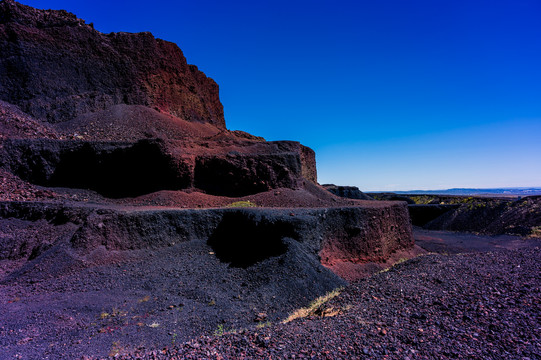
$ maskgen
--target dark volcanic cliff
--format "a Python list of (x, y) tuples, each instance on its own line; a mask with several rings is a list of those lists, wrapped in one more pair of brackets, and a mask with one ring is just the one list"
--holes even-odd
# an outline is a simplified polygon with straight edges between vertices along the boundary
[(0, 99), (19, 106), (25, 112), (38, 119), (54, 123), (69, 120), (79, 115), (104, 109), (117, 104), (144, 105), (189, 121), (210, 123), (220, 128), (225, 129), (223, 109), (219, 99), (218, 85), (194, 66), (188, 64), (181, 50), (175, 44), (155, 38), (148, 32), (135, 34), (127, 33), (102, 34), (71, 13), (61, 10), (37, 10), (10, 0), (0, 1), (0, 94)]
[(11, 0), (3, 0), (0, 7), (0, 168), (28, 182), (40, 185), (94, 190), (110, 198), (137, 196), (164, 190), (198, 190), (210, 195), (244, 196), (279, 188), (300, 189), (306, 181), (317, 182), (314, 151), (297, 143), (289, 142), (270, 142), (243, 132), (227, 130), (216, 83), (187, 62), (181, 51), (175, 44), (154, 38), (150, 33), (129, 34), (123, 33), (102, 34), (71, 13), (61, 10), (38, 10)]
[(217, 84), (187, 62), (177, 45), (153, 38), (152, 34), (102, 34), (67, 11), (37, 10), (10, 0), (0, 1), (0, 300), (2, 316), (0, 358), (63, 358), (118, 356), (117, 346), (155, 349), (208, 334), (278, 323), (291, 312), (338, 287), (390, 265), (399, 258), (417, 253), (405, 203), (367, 201), (340, 198), (318, 186), (315, 152), (295, 141), (268, 141), (246, 133), (226, 130)]

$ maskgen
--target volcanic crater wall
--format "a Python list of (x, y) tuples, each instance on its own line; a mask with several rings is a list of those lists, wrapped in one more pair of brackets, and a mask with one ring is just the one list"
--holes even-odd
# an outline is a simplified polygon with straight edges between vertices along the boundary
[(144, 105), (189, 121), (210, 123), (225, 130), (223, 107), (220, 102), (218, 85), (193, 65), (188, 64), (181, 50), (175, 44), (155, 38), (148, 32), (135, 34), (127, 33), (104, 34), (95, 30), (92, 25), (70, 13), (60, 10), (38, 10), (10, 0), (0, 1), (0, 87), (0, 99), (19, 106), (23, 111), (38, 119), (54, 123), (72, 119), (81, 114), (105, 109), (115, 104)]
[(195, 188), (210, 194), (237, 197), (258, 193), (277, 188), (299, 188), (302, 184), (304, 174), (315, 180), (315, 170), (310, 167), (316, 161), (305, 154), (307, 148), (295, 142), (240, 142), (229, 144), (225, 142), (221, 144), (154, 140), (141, 140), (137, 142), (108, 142), (44, 139), (0, 139), (0, 166), (27, 181), (41, 186), (90, 189), (110, 198), (134, 197), (162, 190), (178, 190)]
[(233, 266), (248, 267), (269, 257), (279, 257), (299, 245), (324, 265), (332, 266), (337, 262), (348, 262), (359, 263), (371, 261), (384, 261), (395, 251), (412, 248), (414, 243), (405, 203), (387, 204), (368, 209), (356, 207), (302, 209), (271, 209), (267, 208), (178, 210), (116, 210), (106, 207), (94, 208), (82, 206), (67, 207), (57, 204), (2, 202), (0, 206), (0, 217), (34, 221), (46, 220), (56, 225), (77, 224), (78, 229), (70, 239), (71, 246), (83, 254), (103, 246), (109, 250), (130, 250), (165, 247), (184, 242), (205, 242), (214, 249), (215, 255), (221, 260)]
[[(46, 127), (58, 129), (58, 138), (38, 139), (7, 137), (0, 140), (0, 168), (28, 182), (49, 187), (89, 188), (111, 198), (133, 197), (161, 190), (196, 189), (212, 195), (240, 196), (258, 193), (277, 188), (296, 189), (317, 181), (314, 151), (295, 142), (270, 142), (226, 130), (217, 84), (187, 62), (179, 48), (174, 44), (154, 38), (150, 33), (129, 34), (123, 33), (102, 34), (67, 11), (37, 10), (9, 0), (0, 1), (0, 100), (16, 105), (39, 121), (64, 124)], [(26, 222), (46, 221), (53, 234), (57, 225), (63, 227), (63, 235), (56, 239), (50, 234), (44, 247), (36, 236), (18, 254), (36, 257), (59, 241), (84, 255), (97, 249), (124, 250), (158, 248), (185, 242), (197, 242), (202, 249), (208, 245), (220, 260), (234, 267), (249, 267), (270, 259), (292, 259), (311, 262), (313, 267), (332, 266), (338, 262), (382, 261), (394, 251), (413, 247), (411, 228), (405, 203), (380, 203), (365, 207), (280, 209), (118, 210), (111, 206), (69, 205), (12, 202), (0, 204), (0, 218), (14, 218)], [(190, 122), (194, 134), (201, 123), (210, 128), (197, 135), (169, 137), (169, 130), (152, 132), (144, 126), (133, 134), (158, 135), (159, 139), (116, 138), (97, 122), (123, 124), (122, 129), (127, 131), (138, 122), (129, 122), (130, 114), (147, 113), (150, 122), (157, 117), (149, 112), (134, 111), (127, 104), (152, 108)], [(164, 129), (181, 127), (174, 119), (160, 119)], [(94, 129), (102, 130), (107, 140), (92, 138)], [(89, 130), (86, 138), (76, 133), (83, 128)], [(32, 225), (20, 223), (22, 228), (33, 229)], [(119, 121), (115, 109), (125, 117)], [(327, 205), (337, 200), (330, 195)]]

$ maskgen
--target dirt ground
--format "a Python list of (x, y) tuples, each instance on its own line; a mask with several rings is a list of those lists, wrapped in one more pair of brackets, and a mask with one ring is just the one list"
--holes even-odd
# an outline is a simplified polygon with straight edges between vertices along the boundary
[(121, 357), (127, 359), (410, 359), (541, 359), (540, 318), (541, 313), (540, 240), (509, 237), (493, 237), (441, 232), (415, 231), (418, 242), (435, 252), (395, 265), (390, 269), (350, 284), (335, 297), (315, 309), (307, 316), (285, 324), (280, 323), (260, 329), (248, 329), (212, 337), (203, 336), (177, 346), (171, 346), (155, 351), (141, 351)]
[[(0, 280), (0, 311), (3, 315), (0, 325), (0, 359), (51, 359), (103, 358), (122, 355), (126, 358), (177, 359), (298, 358), (334, 359), (368, 358), (409, 359), (436, 358), (540, 359), (541, 355), (539, 336), (541, 307), (539, 294), (541, 286), (539, 259), (541, 240), (504, 236), (493, 237), (415, 229), (416, 243), (433, 254), (418, 257), (346, 286), (337, 297), (315, 312), (320, 316), (309, 316), (282, 325), (282, 320), (295, 310), (290, 306), (291, 294), (281, 294), (284, 301), (267, 298), (267, 294), (280, 294), (280, 285), (273, 282), (274, 274), (248, 268), (225, 272), (224, 264), (208, 256), (208, 263), (192, 264), (198, 252), (213, 251), (201, 244), (192, 249), (181, 249), (183, 244), (162, 249), (115, 252), (116, 259), (91, 266), (58, 262), (63, 254), (51, 253), (41, 262), (8, 275)], [(212, 276), (217, 280), (215, 289), (201, 288), (202, 276)], [(207, 268), (206, 273), (196, 267)], [(56, 272), (44, 271), (46, 267)], [(299, 270), (285, 269), (294, 273)]]

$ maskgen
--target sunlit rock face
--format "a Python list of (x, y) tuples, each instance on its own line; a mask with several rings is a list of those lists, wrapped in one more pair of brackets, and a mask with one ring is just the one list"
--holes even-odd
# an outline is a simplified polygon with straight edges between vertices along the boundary
[(117, 104), (144, 105), (191, 122), (203, 122), (225, 129), (223, 108), (220, 102), (218, 85), (193, 65), (188, 65), (181, 50), (175, 44), (155, 38), (148, 32), (135, 34), (127, 33), (102, 34), (94, 29), (92, 25), (66, 11), (46, 10), (37, 10), (10, 0), (0, 2), (0, 95), (0, 99), (19, 106), (25, 112), (36, 118), (54, 123), (66, 121), (85, 113), (98, 111)]

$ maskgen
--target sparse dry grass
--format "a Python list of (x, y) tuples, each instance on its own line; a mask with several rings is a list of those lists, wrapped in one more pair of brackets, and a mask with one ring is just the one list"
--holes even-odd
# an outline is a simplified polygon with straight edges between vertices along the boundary
[(142, 298), (137, 301), (139, 303), (148, 302), (150, 300), (150, 296), (148, 295)]
[(541, 238), (541, 226), (534, 226), (536, 227), (532, 227), (531, 230), (530, 237), (537, 238)]
[(225, 206), (227, 208), (242, 208), (253, 207), (257, 207), (257, 204), (253, 203), (255, 202), (247, 201), (236, 201), (238, 202), (234, 202)]
[[(377, 274), (384, 273), (388, 271), (395, 266), (396, 266), (407, 261), (409, 259), (405, 258), (401, 258), (398, 260), (389, 267), (379, 271)], [(420, 256), (419, 254), (418, 256)]]
[(332, 299), (340, 294), (343, 289), (342, 287), (334, 290), (318, 298), (311, 303), (308, 307), (299, 309), (294, 312), (288, 316), (288, 318), (283, 321), (284, 324), (292, 321), (296, 319), (303, 318), (310, 316), (315, 316), (317, 315), (323, 317), (334, 316), (340, 313), (341, 311), (340, 309), (328, 308), (323, 308), (323, 305)]
[(256, 328), (260, 329), (262, 328), (271, 326), (271, 322), (269, 321), (265, 321), (267, 322), (261, 322), (256, 325)]

